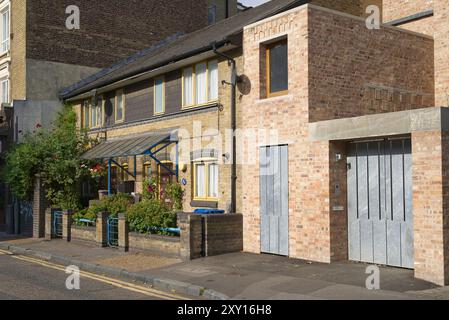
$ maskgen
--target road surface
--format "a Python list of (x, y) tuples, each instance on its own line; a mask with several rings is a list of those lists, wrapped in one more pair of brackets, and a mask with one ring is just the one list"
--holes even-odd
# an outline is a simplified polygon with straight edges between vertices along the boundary
[(184, 300), (182, 296), (153, 289), (143, 285), (128, 282), (81, 271), (79, 285), (80, 283), (80, 290), (69, 290), (66, 286), (66, 282), (68, 275), (65, 267), (29, 257), (14, 255), (8, 252), (0, 250), (0, 300)]

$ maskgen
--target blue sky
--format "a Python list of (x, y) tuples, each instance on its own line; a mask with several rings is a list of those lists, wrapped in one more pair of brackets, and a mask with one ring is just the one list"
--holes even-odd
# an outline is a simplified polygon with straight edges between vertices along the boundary
[(240, 0), (239, 2), (243, 3), (244, 5), (251, 6), (257, 6), (264, 3), (270, 1), (268, 0)]

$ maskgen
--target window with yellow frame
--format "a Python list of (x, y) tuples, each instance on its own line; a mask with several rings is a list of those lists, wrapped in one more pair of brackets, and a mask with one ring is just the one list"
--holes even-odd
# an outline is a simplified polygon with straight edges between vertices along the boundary
[(268, 44), (265, 49), (266, 59), (266, 82), (265, 86), (266, 86), (267, 97), (272, 97), (284, 95), (288, 94), (288, 84), (289, 80), (288, 63), (288, 47), (287, 38), (282, 40)]
[(87, 129), (91, 126), (90, 121), (91, 99), (87, 99), (83, 101), (82, 108), (82, 128)]
[(116, 91), (115, 100), (115, 123), (120, 123), (125, 121), (125, 107), (126, 109), (125, 102), (125, 95), (123, 89)]
[(209, 104), (218, 100), (218, 89), (219, 85), (218, 80), (218, 60), (211, 60), (198, 63), (192, 66), (183, 69), (182, 86), (182, 102), (183, 108), (189, 108)]
[(218, 201), (218, 163), (215, 161), (197, 161), (193, 163), (193, 178), (194, 200), (215, 202)]
[(90, 118), (90, 124), (91, 128), (97, 128), (101, 127), (104, 123), (104, 113), (105, 115), (104, 108), (104, 99), (102, 95), (101, 95), (97, 97), (97, 101), (95, 105), (93, 104), (91, 105)]
[(154, 115), (161, 115), (165, 113), (165, 78), (163, 76), (156, 78), (154, 81)]

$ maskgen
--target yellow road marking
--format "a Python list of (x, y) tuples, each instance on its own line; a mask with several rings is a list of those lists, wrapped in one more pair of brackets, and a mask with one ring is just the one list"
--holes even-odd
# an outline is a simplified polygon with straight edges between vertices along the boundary
[(13, 255), (13, 253), (9, 252), (10, 251), (0, 250), (0, 255)]
[[(185, 298), (178, 295), (174, 294), (167, 293), (146, 287), (129, 283), (127, 282), (98, 275), (84, 271), (80, 271), (80, 276), (108, 284), (116, 287), (150, 296), (157, 297), (162, 299), (173, 300), (190, 300)], [(28, 257), (18, 256), (13, 256), (14, 259), (16, 259), (40, 265), (46, 267), (54, 269), (65, 272), (66, 268), (62, 266), (36, 259)]]

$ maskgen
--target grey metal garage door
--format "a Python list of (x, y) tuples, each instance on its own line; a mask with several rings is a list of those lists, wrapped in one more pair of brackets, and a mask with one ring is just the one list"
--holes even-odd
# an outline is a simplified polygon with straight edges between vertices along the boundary
[(412, 167), (411, 144), (410, 139), (395, 139), (370, 142), (350, 143), (348, 158), (348, 203), (349, 237), (349, 256), (350, 260), (408, 268), (412, 269), (414, 265), (412, 189)]
[(288, 146), (270, 146), (260, 148), (260, 188), (261, 210), (261, 249), (263, 253), (267, 253), (288, 256), (289, 254), (289, 213), (288, 204), (289, 200), (288, 165)]

